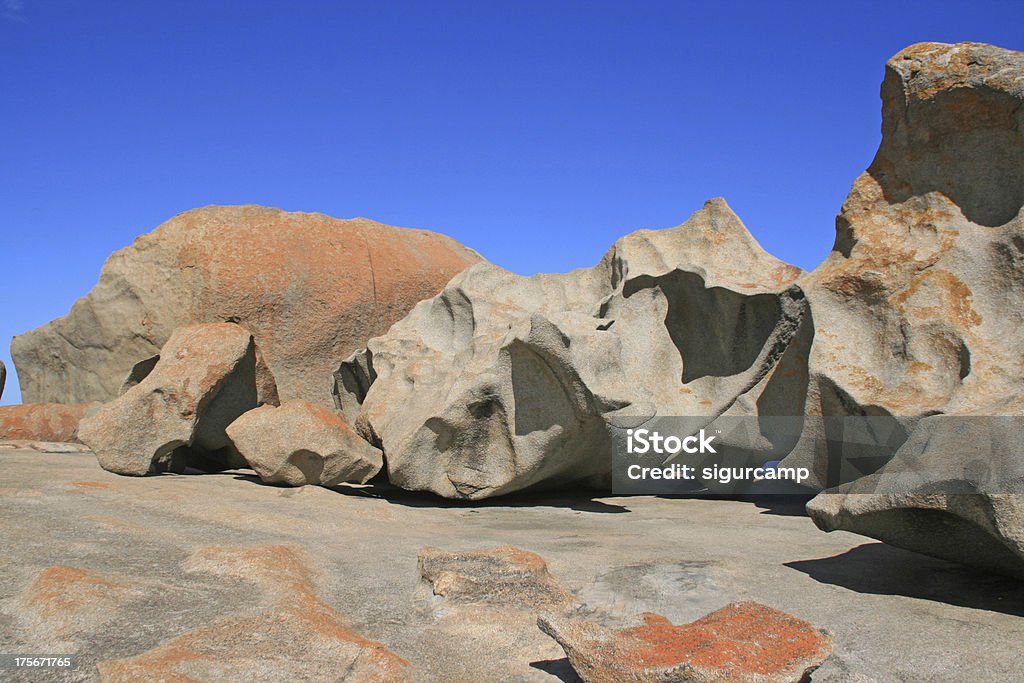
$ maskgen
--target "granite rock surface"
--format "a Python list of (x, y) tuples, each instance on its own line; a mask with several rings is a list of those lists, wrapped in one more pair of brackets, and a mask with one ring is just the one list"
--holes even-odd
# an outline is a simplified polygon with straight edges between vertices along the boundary
[(420, 300), (436, 294), (452, 276), (481, 258), (475, 252), (440, 234), (424, 230), (396, 228), (365, 219), (338, 220), (322, 214), (290, 212), (251, 206), (210, 206), (181, 213), (107, 259), (96, 287), (74, 305), (68, 315), (14, 338), (12, 348), (24, 401), (74, 403), (113, 400), (133, 365), (157, 354), (177, 327), (203, 323), (238, 322), (254, 334), (284, 400), (299, 398), (331, 406), (331, 375), (339, 360), (389, 328)]

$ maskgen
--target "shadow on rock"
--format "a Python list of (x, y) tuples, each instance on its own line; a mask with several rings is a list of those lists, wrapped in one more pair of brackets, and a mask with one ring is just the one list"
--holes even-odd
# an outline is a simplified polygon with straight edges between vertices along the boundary
[(562, 659), (537, 661), (529, 663), (531, 667), (542, 671), (556, 678), (564, 683), (583, 683), (583, 679), (580, 678), (573, 669), (567, 657)]
[(784, 565), (802, 572), (819, 582), (840, 586), (861, 593), (884, 595), (897, 595), (1024, 617), (1024, 583), (1008, 578), (896, 548), (880, 543), (866, 543), (834, 557), (788, 562)]

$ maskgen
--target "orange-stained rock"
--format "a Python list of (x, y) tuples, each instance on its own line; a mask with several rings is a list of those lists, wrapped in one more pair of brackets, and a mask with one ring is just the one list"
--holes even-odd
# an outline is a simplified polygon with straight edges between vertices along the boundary
[(0, 407), (0, 440), (38, 441), (49, 442), (78, 442), (78, 424), (85, 415), (99, 408), (99, 403), (85, 404), (30, 403), (17, 405)]
[(235, 321), (252, 331), (277, 382), (282, 401), (298, 397), (331, 406), (332, 374), (340, 360), (386, 330), (421, 300), (437, 293), (453, 275), (481, 259), (475, 252), (440, 234), (423, 230), (396, 228), (365, 219), (339, 220), (319, 213), (294, 213), (252, 206), (211, 206), (182, 213), (110, 256), (93, 291), (78, 301), (68, 315), (13, 339), (12, 348), (24, 400), (66, 402), (108, 401), (114, 398), (133, 365), (156, 354), (177, 327), (190, 324)]
[(1019, 387), (1024, 378), (1020, 350), (1024, 345), (1024, 329), (1014, 313), (1024, 302), (1024, 63), (1024, 54), (977, 43), (922, 43), (908, 47), (888, 61), (882, 88), (882, 142), (871, 165), (855, 182), (836, 221), (836, 242), (826, 261), (798, 281), (810, 303), (816, 329), (810, 356), (807, 414), (918, 416), (933, 413), (995, 415), (1022, 414)]
[[(874, 466), (848, 478), (835, 463), (860, 454), (858, 438), (836, 439), (828, 455), (797, 448), (783, 462), (783, 466), (810, 466), (814, 484), (835, 488), (815, 500), (808, 508), (819, 527), (862, 533), (901, 547), (1024, 577), (1024, 506), (1020, 505), (1020, 426), (989, 421), (990, 416), (1024, 416), (1024, 325), (1020, 314), (1024, 307), (1024, 53), (977, 43), (920, 43), (904, 49), (887, 62), (882, 90), (882, 140), (871, 166), (856, 180), (837, 220), (835, 246), (825, 262), (797, 282), (807, 294), (816, 330), (808, 361), (807, 415), (874, 417), (876, 438), (892, 445)], [(980, 487), (975, 470), (992, 473)]]
[(185, 564), (189, 572), (205, 572), (251, 581), (271, 600), (273, 606), (254, 615), (228, 616), (176, 637), (147, 652), (128, 658), (98, 663), (98, 669), (103, 683), (143, 680), (200, 681), (245, 680), (249, 681), (324, 680), (360, 683), (389, 683), (409, 680), (409, 664), (379, 643), (363, 638), (346, 627), (340, 614), (316, 595), (313, 572), (303, 551), (295, 546), (205, 546), (194, 553)]
[(797, 683), (826, 659), (832, 651), (831, 637), (805, 621), (757, 602), (742, 602), (731, 604), (689, 624), (677, 626), (658, 614), (644, 614), (645, 625), (612, 631), (592, 622), (547, 615), (538, 619), (539, 628), (563, 647), (574, 669), (586, 683), (619, 683), (626, 680), (635, 683)]
[(408, 663), (385, 648), (382, 644), (362, 638), (346, 628), (334, 610), (320, 603), (301, 601), (250, 617), (228, 617), (175, 638), (152, 650), (130, 658), (102, 662), (97, 665), (103, 683), (151, 680), (180, 681), (210, 681), (240, 680), (255, 681), (310, 680), (387, 683), (408, 680)]
[(165, 470), (180, 471), (189, 466), (206, 470), (245, 466), (224, 429), (242, 413), (257, 407), (256, 358), (252, 334), (232, 322), (189, 326), (177, 329), (162, 350), (159, 362), (141, 382), (82, 421), (80, 429), (81, 440), (92, 449), (103, 469), (120, 474), (139, 476)]
[(296, 486), (313, 485), (332, 486), (345, 482), (363, 483), (378, 473), (383, 465), (382, 453), (357, 435), (340, 412), (304, 400), (292, 400), (280, 406), (263, 406), (244, 413), (227, 427), (227, 434), (246, 461), (265, 482)]
[[(275, 380), (258, 345), (255, 350), (256, 402), (261, 405), (279, 405), (280, 401)], [(124, 380), (119, 390), (119, 395), (122, 395), (145, 379), (153, 370), (160, 359), (159, 354), (140, 361), (133, 366)]]
[(507, 545), (485, 550), (450, 552), (431, 547), (422, 548), (418, 556), (420, 575), (432, 585), (433, 592), (457, 603), (488, 604), (524, 609), (561, 610), (571, 605), (575, 599), (549, 572), (546, 561), (537, 554), (511, 546)]
[(31, 585), (21, 597), (20, 617), (29, 623), (30, 630), (38, 636), (50, 636), (62, 639), (73, 638), (77, 635), (93, 631), (115, 617), (120, 609), (143, 594), (139, 587), (128, 580), (112, 578), (73, 566), (55, 565), (42, 570)]

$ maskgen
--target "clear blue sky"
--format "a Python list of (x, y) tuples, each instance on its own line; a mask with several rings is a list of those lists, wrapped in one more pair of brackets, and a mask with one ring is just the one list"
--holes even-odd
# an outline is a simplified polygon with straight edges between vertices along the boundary
[[(617, 237), (635, 228), (675, 226), (712, 196), (724, 196), (769, 252), (807, 269), (823, 260), (833, 241), (833, 219), (853, 179), (870, 161), (879, 140), (879, 87), (886, 59), (911, 42), (976, 40), (1024, 51), (1024, 2), (689, 3), (685, 2), (285, 2), (0, 0), (0, 207), (0, 355), (10, 368), (9, 338), (63, 314), (94, 285), (106, 256), (180, 211), (208, 204), (254, 203), (444, 231), (510, 270), (526, 274), (592, 265)], [(2, 403), (21, 400), (11, 374)]]

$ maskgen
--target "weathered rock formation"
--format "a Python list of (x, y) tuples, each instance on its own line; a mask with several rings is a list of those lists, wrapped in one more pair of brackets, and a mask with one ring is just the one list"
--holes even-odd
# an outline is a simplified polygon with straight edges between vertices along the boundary
[(338, 220), (321, 214), (293, 213), (256, 206), (221, 207), (212, 206), (182, 213), (108, 258), (95, 289), (77, 302), (68, 315), (13, 339), (12, 350), (25, 402), (78, 403), (113, 400), (133, 365), (156, 354), (178, 326), (234, 320), (254, 333), (284, 400), (300, 398), (331, 406), (331, 374), (338, 362), (403, 316), (415, 303), (438, 292), (451, 277), (481, 257), (451, 239), (429, 231), (397, 228), (364, 219)]
[[(837, 219), (834, 250), (816, 270), (805, 274), (765, 253), (722, 199), (713, 200), (676, 229), (637, 232), (620, 239), (596, 266), (563, 274), (520, 277), (478, 260), (476, 254), (434, 234), (251, 207), (208, 208), (181, 215), (110, 258), (97, 288), (62, 319), (14, 341), (26, 398), (118, 398), (82, 425), (82, 438), (96, 449), (104, 467), (133, 475), (190, 463), (219, 468), (242, 463), (224, 429), (254, 405), (298, 398), (323, 404), (333, 369), (335, 406), (383, 456), (391, 484), (452, 498), (479, 499), (532, 488), (608, 484), (625, 429), (685, 418), (691, 430), (749, 416), (752, 428), (719, 433), (739, 466), (780, 459), (782, 466), (807, 468), (813, 489), (831, 488), (808, 507), (821, 528), (854, 530), (908, 548), (1024, 577), (1024, 469), (1017, 426), (984, 422), (1024, 412), (1024, 56), (982, 44), (912, 45), (888, 62), (883, 88), (882, 143), (871, 166), (857, 179)], [(349, 435), (334, 443), (319, 431), (328, 418), (287, 404), (240, 417), (236, 439), (268, 482), (325, 484), (368, 477), (380, 456), (364, 445), (355, 465), (336, 456), (354, 443)], [(766, 428), (770, 418), (791, 418), (797, 428), (778, 438)], [(219, 321), (206, 329), (171, 333), (175, 326), (194, 320)], [(397, 320), (343, 362), (344, 355)], [(989, 444), (980, 462), (978, 443)]]
[(161, 351), (159, 362), (141, 382), (81, 422), (79, 431), (81, 440), (93, 450), (103, 468), (121, 474), (139, 476), (158, 471), (181, 471), (188, 466), (206, 470), (214, 470), (246, 465), (225, 432), (228, 425), (245, 412), (257, 407), (256, 370), (256, 352), (252, 333), (232, 322), (182, 327), (175, 331)]
[[(255, 373), (257, 404), (277, 406), (280, 402), (275, 378), (267, 365), (259, 346), (255, 346)], [(140, 361), (133, 366), (121, 384), (118, 395), (122, 395), (145, 379), (153, 370), (160, 359), (160, 355), (158, 354)]]
[(791, 285), (801, 271), (766, 254), (723, 200), (716, 198), (676, 229), (636, 232), (618, 241), (597, 266), (561, 275), (518, 276), (489, 264), (479, 264), (458, 275), (436, 298), (418, 304), (408, 316), (343, 364), (336, 376), (337, 405), (352, 417), (358, 413), (358, 428), (385, 452), (390, 481), (407, 489), (432, 491), (446, 497), (478, 499), (534, 486), (608, 480), (613, 436), (608, 421), (643, 423), (656, 415), (715, 416), (725, 413), (754, 414), (759, 410), (792, 415), (801, 408), (800, 388), (776, 380), (799, 370), (785, 350), (807, 330), (804, 295)]
[[(872, 165), (857, 180), (838, 217), (835, 247), (825, 262), (798, 282), (808, 299), (817, 329), (809, 361), (809, 384), (806, 414), (912, 417), (937, 413), (989, 415), (1019, 414), (1024, 407), (1022, 395), (1024, 327), (1019, 309), (1024, 296), (1024, 225), (1020, 213), (1024, 198), (1024, 55), (985, 45), (924, 43), (905, 49), (888, 62), (883, 87), (883, 140)], [(802, 452), (799, 459), (817, 466), (818, 484), (836, 485), (824, 475), (829, 463), (814, 453)]]
[[(883, 86), (883, 140), (871, 167), (857, 180), (838, 219), (835, 250), (817, 270), (800, 279), (818, 327), (810, 359), (809, 409), (834, 414), (912, 416), (943, 414), (969, 417), (927, 419), (906, 425), (907, 441), (875, 475), (820, 496), (808, 508), (821, 528), (856, 531), (914, 550), (1024, 576), (1024, 519), (1019, 494), (1024, 493), (1019, 423), (1006, 426), (984, 416), (1022, 415), (1024, 404), (1024, 214), (1024, 54), (975, 43), (952, 45), (926, 43), (909, 47), (889, 61)], [(991, 477), (980, 489), (972, 470), (982, 455)], [(823, 474), (830, 463), (819, 454), (812, 460)], [(790, 459), (808, 462), (811, 456), (804, 452)]]
[(227, 434), (245, 460), (264, 482), (294, 486), (313, 485), (332, 486), (344, 482), (365, 482), (378, 473), (383, 465), (381, 453), (356, 434), (339, 412), (303, 400), (292, 400), (278, 407), (266, 405), (244, 413), (227, 427)]
[(78, 435), (79, 423), (86, 415), (99, 409), (100, 403), (90, 404), (22, 404), (10, 406), (0, 406), (0, 440), (40, 441), (45, 442), (79, 442)]
[[(566, 615), (583, 609), (572, 593), (550, 572), (548, 562), (538, 554), (512, 545), (504, 545), (487, 549), (452, 552), (426, 546), (418, 552), (419, 573), (423, 580), (418, 593), (426, 598), (422, 603), (432, 616), (438, 634), (463, 652), (473, 653), (473, 658), (478, 661), (473, 672), (464, 671), (461, 676), (446, 675), (444, 679), (486, 680), (498, 678), (513, 680), (529, 680), (533, 677), (524, 674), (495, 676), (498, 670), (514, 671), (530, 661), (529, 668), (535, 667), (538, 657), (522, 658), (525, 652), (544, 652), (543, 660), (555, 660), (560, 654), (557, 645), (539, 633), (536, 624), (539, 613)], [(562, 668), (568, 670), (567, 661)]]
[(923, 418), (893, 458), (875, 473), (816, 496), (806, 508), (816, 525), (827, 531), (840, 529), (866, 535), (892, 544), (945, 559), (973, 564), (997, 572), (1024, 579), (1024, 458), (1020, 457), (1020, 443), (1024, 418), (977, 417), (959, 418), (939, 415)]
[(6, 367), (2, 360), (0, 360), (0, 398), (2, 398), (3, 392), (5, 386), (6, 378)]
[(689, 624), (676, 626), (663, 616), (647, 612), (643, 626), (612, 631), (590, 621), (548, 615), (540, 617), (537, 625), (563, 647), (574, 669), (585, 683), (618, 683), (625, 680), (643, 683), (683, 682), (700, 683), (799, 683), (825, 660), (832, 651), (831, 638), (805, 621), (757, 602), (734, 603)]
[[(672, 415), (698, 418), (706, 424), (732, 417), (797, 417), (794, 434), (759, 445), (768, 432), (721, 437), (763, 461), (782, 458), (782, 467), (807, 467), (812, 476), (805, 484), (819, 490), (879, 474), (840, 492), (878, 495), (872, 499), (821, 499), (811, 508), (822, 527), (854, 529), (913, 549), (1009, 570), (1020, 565), (1023, 528), (1016, 504), (1002, 494), (1020, 492), (1020, 447), (1008, 434), (992, 440), (991, 469), (1001, 478), (995, 487), (971, 488), (972, 429), (926, 418), (933, 415), (983, 416), (1024, 414), (1024, 148), (1024, 54), (983, 45), (927, 43), (909, 47), (889, 61), (883, 86), (883, 140), (871, 167), (858, 178), (837, 219), (835, 247), (819, 268), (804, 274), (764, 253), (722, 200), (714, 200), (678, 229), (637, 232), (620, 240), (596, 267), (562, 275), (514, 276), (486, 263), (472, 267), (341, 366), (334, 385), (337, 402), (367, 438), (383, 449), (392, 483), (453, 498), (481, 498), (533, 487), (606, 482), (622, 427), (651, 426)], [(929, 495), (973, 490), (973, 502), (937, 501)], [(913, 460), (915, 488), (898, 475)], [(959, 530), (944, 536), (925, 517)], [(951, 541), (975, 535), (975, 543)]]

